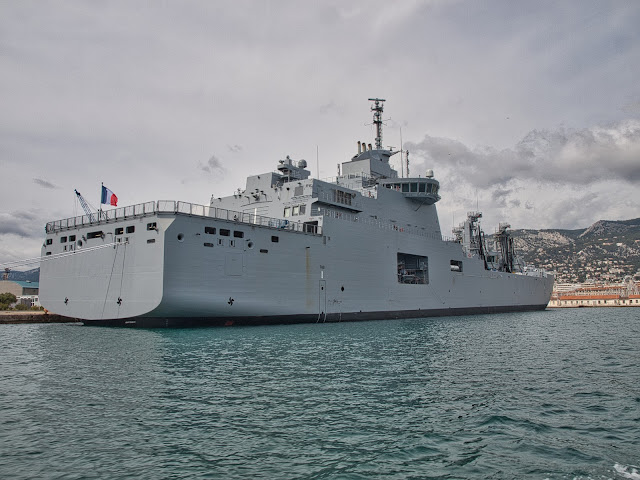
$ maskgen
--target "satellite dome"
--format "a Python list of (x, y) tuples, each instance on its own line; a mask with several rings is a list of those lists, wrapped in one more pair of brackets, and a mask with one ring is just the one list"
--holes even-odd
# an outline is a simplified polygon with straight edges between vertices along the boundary
[(301, 168), (305, 168), (307, 167), (307, 163), (306, 160), (302, 159), (298, 161), (298, 167)]
[(432, 178), (434, 177), (434, 173), (432, 169), (428, 169), (425, 174), (427, 178)]

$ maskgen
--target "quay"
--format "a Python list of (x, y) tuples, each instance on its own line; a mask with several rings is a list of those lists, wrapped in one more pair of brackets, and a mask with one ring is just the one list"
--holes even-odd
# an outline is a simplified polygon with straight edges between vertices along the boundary
[(31, 324), (54, 323), (78, 323), (78, 319), (66, 317), (60, 315), (48, 313), (41, 311), (2, 311), (0, 314), (0, 325), (5, 324)]

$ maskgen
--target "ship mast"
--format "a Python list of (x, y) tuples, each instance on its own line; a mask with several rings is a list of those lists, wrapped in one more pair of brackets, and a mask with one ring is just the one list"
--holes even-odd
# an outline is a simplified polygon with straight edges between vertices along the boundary
[(383, 102), (385, 102), (385, 99), (374, 98), (370, 98), (367, 100), (374, 102), (374, 106), (372, 106), (370, 110), (374, 112), (374, 118), (373, 122), (376, 126), (376, 133), (377, 135), (375, 141), (377, 151), (382, 149), (382, 123)]

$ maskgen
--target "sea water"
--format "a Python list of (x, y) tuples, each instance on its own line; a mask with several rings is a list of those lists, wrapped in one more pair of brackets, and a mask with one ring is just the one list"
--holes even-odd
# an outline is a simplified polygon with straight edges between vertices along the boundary
[(640, 479), (640, 309), (634, 308), (551, 309), (543, 312), (365, 322), (282, 326), (147, 330), (99, 328), (76, 325), (5, 325), (0, 327), (0, 479), (53, 478), (139, 478), (416, 479), (420, 478)]

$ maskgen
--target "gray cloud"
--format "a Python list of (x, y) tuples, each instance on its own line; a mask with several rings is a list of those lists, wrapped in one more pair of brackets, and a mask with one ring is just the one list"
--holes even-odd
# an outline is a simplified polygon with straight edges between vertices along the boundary
[(333, 114), (342, 115), (344, 112), (344, 108), (341, 106), (332, 101), (319, 106), (319, 112), (324, 115), (329, 114)]
[(513, 189), (499, 188), (495, 190), (494, 190), (492, 194), (492, 199), (494, 200), (498, 200), (502, 199), (512, 193)]
[(237, 145), (227, 145), (228, 148), (230, 152), (236, 153), (240, 152), (244, 149), (243, 148), (241, 145)]
[(208, 161), (206, 165), (200, 165), (200, 168), (207, 173), (211, 173), (215, 171), (224, 172), (224, 168), (220, 160), (213, 154)]
[(43, 229), (46, 222), (40, 218), (36, 212), (32, 211), (16, 211), (9, 213), (0, 212), (0, 236), (7, 235), (15, 235), (22, 238), (38, 238), (42, 236)]
[[(533, 130), (511, 149), (498, 150), (491, 147), (480, 147), (471, 149), (457, 140), (427, 136), (418, 144), (406, 144), (414, 156), (422, 160), (425, 166), (442, 167), (456, 177), (463, 177), (473, 185), (482, 188), (502, 186), (513, 180), (520, 180), (559, 184), (586, 185), (605, 180), (618, 180), (634, 184), (640, 182), (640, 120), (627, 120), (609, 126), (570, 130), (562, 128), (555, 130)], [(494, 191), (494, 199), (505, 196), (509, 192), (503, 189)]]
[(39, 179), (40, 178), (35, 178), (33, 179), (34, 183), (35, 183), (43, 187), (44, 188), (50, 189), (54, 189), (58, 188), (58, 187), (51, 183), (45, 180)]

